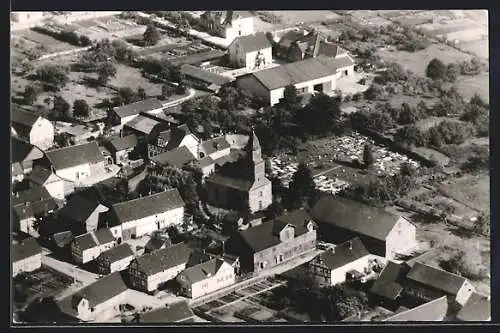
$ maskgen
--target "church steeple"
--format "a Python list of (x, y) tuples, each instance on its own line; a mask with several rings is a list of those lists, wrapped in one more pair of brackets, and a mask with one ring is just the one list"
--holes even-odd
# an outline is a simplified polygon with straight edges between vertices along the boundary
[(251, 174), (253, 177), (254, 181), (259, 182), (265, 178), (265, 163), (263, 159), (262, 159), (260, 142), (254, 131), (252, 129), (252, 133), (249, 135), (249, 139), (245, 148), (248, 163), (251, 170)]

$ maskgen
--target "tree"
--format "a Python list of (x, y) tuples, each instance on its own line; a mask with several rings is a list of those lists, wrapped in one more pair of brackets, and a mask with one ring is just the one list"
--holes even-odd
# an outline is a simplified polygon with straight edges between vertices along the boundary
[(298, 96), (297, 90), (293, 84), (290, 84), (284, 87), (284, 96), (282, 100), (284, 107), (289, 108), (287, 109), (293, 110), (298, 107), (300, 100)]
[(378, 84), (373, 83), (364, 93), (364, 97), (369, 100), (372, 100), (381, 99), (385, 93), (384, 87)]
[(427, 142), (426, 137), (419, 128), (413, 125), (405, 126), (398, 129), (394, 135), (394, 141), (401, 144), (406, 145), (425, 146)]
[(85, 36), (86, 35), (81, 35), (79, 38), (79, 43), (80, 45), (86, 47), (84, 46), (88, 46), (92, 44), (92, 42), (89, 37)]
[(147, 99), (147, 96), (145, 91), (144, 88), (140, 87), (138, 87), (137, 92), (137, 97), (139, 100), (143, 100)]
[(173, 95), (175, 92), (175, 88), (172, 86), (168, 84), (163, 84), (162, 87), (161, 97), (164, 99), (166, 99)]
[(445, 80), (447, 77), (447, 68), (445, 64), (440, 60), (436, 58), (433, 58), (429, 63), (426, 69), (426, 76), (434, 80)]
[(110, 78), (115, 77), (117, 72), (116, 67), (110, 62), (105, 62), (100, 65), (99, 64), (98, 73), (98, 80), (99, 84), (103, 85), (103, 86), (107, 84)]
[(45, 65), (37, 69), (36, 75), (39, 80), (43, 82), (51, 88), (57, 91), (62, 88), (68, 83), (69, 79), (68, 75), (69, 69), (65, 67), (54, 65)]
[(297, 113), (296, 119), (295, 123), (301, 124), (307, 133), (318, 134), (323, 134), (333, 129), (333, 127), (340, 117), (340, 101), (337, 99), (321, 93), (313, 96), (311, 98), (308, 105)]
[(239, 94), (238, 90), (234, 87), (230, 86), (225, 86), (223, 87), (222, 87), (219, 93), (219, 97), (221, 98), (221, 107), (227, 110), (235, 110), (238, 104)]
[(148, 24), (147, 28), (143, 35), (143, 39), (146, 46), (152, 46), (157, 44), (161, 38), (161, 37), (160, 33), (156, 27), (153, 23), (149, 23), (151, 24)]
[(37, 85), (32, 85), (30, 84), (25, 87), (23, 94), (25, 104), (31, 105), (36, 101), (38, 97), (41, 92), (41, 88)]
[(328, 320), (340, 320), (360, 313), (368, 306), (368, 300), (367, 296), (364, 292), (348, 288), (345, 284), (344, 284), (323, 288), (321, 289), (321, 304), (325, 305), (325, 310)]
[(123, 105), (129, 104), (135, 102), (137, 99), (137, 97), (133, 90), (129, 87), (122, 87), (124, 88), (120, 88), (118, 92), (118, 96), (120, 101), (120, 104)]
[(52, 121), (53, 120), (57, 120), (66, 121), (70, 119), (70, 104), (60, 96), (55, 96), (54, 99), (53, 104), (53, 108), (51, 114)]
[(179, 66), (176, 66), (170, 65), (168, 69), (169, 73), (169, 80), (173, 82), (177, 83), (180, 85), (184, 83), (184, 76), (181, 71)]
[(399, 114), (399, 116), (398, 123), (401, 124), (405, 125), (409, 124), (413, 124), (417, 121), (418, 121), (419, 117), (417, 114), (417, 110), (411, 107), (406, 103), (402, 103), (402, 108)]
[(289, 185), (289, 192), (290, 200), (292, 207), (297, 208), (304, 204), (305, 200), (310, 199), (308, 200), (314, 199), (315, 190), (316, 188), (312, 174), (311, 169), (307, 165), (303, 163), (299, 163), (297, 170), (293, 175), (291, 181)]
[(371, 166), (374, 162), (374, 158), (371, 144), (367, 143), (364, 145), (363, 152), (363, 161), (365, 168), (367, 168)]
[(455, 82), (460, 74), (460, 67), (458, 64), (454, 63), (449, 63), (446, 68), (446, 79), (450, 82)]
[(73, 108), (73, 116), (80, 117), (88, 117), (90, 109), (89, 106), (85, 100), (81, 99), (78, 99), (74, 101)]

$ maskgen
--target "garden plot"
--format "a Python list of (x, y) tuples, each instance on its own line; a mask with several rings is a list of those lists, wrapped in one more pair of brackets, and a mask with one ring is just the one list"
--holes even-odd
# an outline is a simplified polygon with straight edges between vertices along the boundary
[(30, 29), (20, 30), (13, 33), (13, 37), (18, 37), (25, 40), (32, 42), (28, 44), (34, 43), (35, 47), (41, 47), (45, 50), (44, 54), (47, 54), (77, 49), (78, 47), (72, 45), (58, 40), (50, 36), (34, 31)]
[(153, 83), (148, 79), (142, 76), (142, 74), (139, 69), (128, 66), (121, 64), (115, 64), (117, 71), (116, 76), (109, 81), (110, 85), (117, 88), (128, 87), (135, 91), (140, 87), (144, 88), (144, 89), (148, 97), (155, 97), (161, 95), (162, 84), (157, 83)]
[(134, 22), (120, 19), (113, 16), (108, 17), (104, 17), (92, 20), (87, 20), (73, 23), (72, 27), (80, 34), (85, 35), (92, 40), (112, 39), (123, 38), (130, 36), (144, 33), (146, 28), (144, 25), (140, 25)]

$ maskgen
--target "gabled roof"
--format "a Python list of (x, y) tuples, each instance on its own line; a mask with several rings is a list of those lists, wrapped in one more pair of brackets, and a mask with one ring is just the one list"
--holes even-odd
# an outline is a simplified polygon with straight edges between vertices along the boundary
[(183, 139), (187, 136), (191, 135), (197, 140), (199, 139), (195, 136), (193, 134), (190, 130), (187, 125), (184, 124), (179, 126), (172, 129), (168, 134), (168, 142), (165, 148), (168, 150), (171, 150), (178, 147), (182, 142)]
[(180, 169), (188, 163), (196, 160), (196, 158), (185, 145), (171, 150), (161, 153), (151, 158), (151, 161), (160, 165), (168, 165), (173, 166)]
[(35, 165), (32, 170), (32, 171), (29, 176), (30, 180), (39, 185), (43, 185), (50, 177), (54, 175), (52, 171), (49, 169), (39, 165)]
[(11, 120), (13, 125), (21, 125), (27, 127), (32, 127), (35, 123), (41, 117), (33, 113), (25, 111), (23, 111), (17, 108), (13, 108), (11, 114)]
[(197, 265), (186, 268), (181, 274), (183, 276), (192, 284), (202, 281), (208, 278), (212, 277), (217, 274), (218, 271), (225, 261), (219, 258), (215, 258)]
[(12, 261), (15, 262), (28, 258), (41, 253), (41, 248), (35, 238), (24, 239), (22, 242), (20, 242), (12, 245)]
[(32, 160), (43, 158), (43, 152), (38, 148), (31, 144), (14, 137), (11, 137), (11, 154), (12, 162), (21, 162), (25, 161), (29, 156), (31, 161)]
[(12, 200), (11, 202), (12, 206), (15, 206), (23, 204), (27, 202), (32, 203), (38, 202), (40, 201), (51, 200), (52, 198), (46, 188), (41, 186), (33, 186), (28, 189), (21, 191), (19, 191), (12, 195)]
[(165, 129), (169, 126), (167, 122), (152, 118), (142, 114), (139, 115), (124, 125), (124, 128), (128, 128), (145, 135), (149, 135), (155, 128)]
[(293, 30), (286, 32), (280, 39), (279, 43), (278, 43), (280, 47), (288, 48), (292, 45), (291, 44), (300, 39), (304, 37), (304, 35), (303, 31), (300, 31)]
[(214, 256), (210, 254), (202, 252), (203, 251), (195, 251), (193, 252), (192, 252), (186, 265), (187, 268), (198, 265), (211, 260), (214, 259)]
[(461, 321), (487, 321), (491, 320), (491, 302), (489, 298), (483, 295), (473, 292), (469, 298), (457, 315), (457, 319)]
[(347, 51), (336, 44), (334, 43), (328, 42), (324, 42), (324, 41), (319, 43), (319, 54), (322, 55), (329, 57), (334, 57), (332, 58), (338, 57), (338, 56), (347, 54)]
[(232, 43), (238, 43), (243, 52), (249, 53), (250, 52), (259, 51), (267, 48), (271, 48), (272, 46), (264, 32), (259, 32), (252, 35), (242, 36), (236, 37)]
[(214, 173), (206, 179), (206, 182), (214, 183), (242, 191), (247, 191), (253, 186), (253, 181), (248, 179), (231, 177), (222, 175), (217, 173)]
[(188, 262), (192, 250), (184, 243), (179, 243), (174, 245), (146, 254), (135, 259), (138, 263), (139, 269), (149, 276)]
[(125, 150), (130, 148), (134, 148), (137, 144), (138, 140), (136, 135), (132, 134), (127, 136), (114, 139), (109, 142), (110, 147), (116, 151), (120, 151)]
[(386, 319), (384, 321), (394, 322), (407, 321), (442, 321), (446, 316), (448, 309), (448, 301), (446, 296), (444, 296), (429, 302), (403, 312), (398, 313), (393, 316)]
[(403, 290), (403, 286), (404, 280), (406, 275), (410, 269), (410, 267), (404, 263), (400, 264), (390, 261), (389, 261), (384, 268), (378, 278), (374, 283), (370, 291), (372, 293), (378, 296), (386, 298), (390, 300), (395, 300), (400, 294)]
[(54, 168), (58, 170), (64, 169), (88, 163), (97, 163), (105, 160), (98, 146), (97, 142), (94, 141), (84, 144), (66, 147), (49, 151), (46, 152), (46, 155)]
[(12, 176), (24, 175), (23, 169), (20, 163), (21, 162), (15, 162), (13, 163), (12, 164)]
[(94, 307), (114, 297), (119, 295), (124, 292), (128, 289), (121, 276), (119, 272), (115, 272), (101, 278), (95, 282), (75, 293), (72, 298), (80, 299), (84, 298), (88, 300), (90, 307)]
[(354, 65), (355, 63), (350, 56), (345, 56), (334, 58), (322, 56), (318, 56), (316, 59), (320, 61), (326, 66), (334, 70), (348, 66)]
[(304, 210), (302, 209), (298, 209), (300, 210), (295, 210), (282, 215), (275, 218), (277, 220), (283, 221), (283, 222), (294, 225), (296, 227), (306, 227), (308, 222), (312, 221), (312, 219), (308, 213)]
[(384, 241), (388, 235), (401, 217), (387, 212), (355, 201), (339, 197), (334, 197), (330, 195), (324, 195), (314, 206), (311, 215), (315, 221), (327, 224), (380, 240)]
[(320, 260), (325, 264), (328, 269), (333, 270), (344, 266), (352, 262), (369, 255), (368, 251), (358, 237), (352, 239), (336, 246), (334, 249), (325, 251), (319, 255)]
[(208, 155), (221, 150), (227, 149), (231, 148), (229, 143), (225, 138), (224, 136), (220, 136), (215, 138), (204, 141), (201, 143), (201, 147), (202, 151), (206, 153)]
[(70, 244), (73, 239), (73, 235), (71, 231), (62, 231), (64, 232), (55, 233), (52, 237), (53, 240), (57, 247), (62, 248), (63, 248)]
[(112, 232), (110, 230), (106, 228), (101, 228), (103, 229), (98, 229), (94, 231), (94, 234), (98, 241), (101, 245), (107, 244), (115, 241), (115, 237), (114, 239)]
[(206, 83), (213, 84), (220, 86), (228, 83), (233, 81), (228, 77), (207, 71), (195, 66), (188, 64), (183, 64), (181, 67), (181, 72), (185, 75), (204, 82)]
[(91, 232), (74, 237), (76, 238), (72, 239), (76, 246), (82, 250), (82, 251), (96, 247), (99, 245), (96, 241)]
[(117, 225), (126, 222), (143, 218), (172, 210), (178, 208), (183, 207), (184, 203), (177, 189), (175, 188), (151, 195), (120, 203), (114, 204), (110, 210), (110, 218), (113, 225)]
[(140, 322), (145, 323), (162, 323), (183, 322), (191, 319), (194, 315), (192, 311), (185, 300), (177, 303), (169, 304), (168, 306), (157, 309), (153, 311), (142, 314), (140, 318)]
[(170, 238), (166, 237), (152, 237), (144, 247), (146, 251), (151, 252), (160, 249), (164, 246), (168, 247), (172, 245)]
[(308, 59), (279, 66), (255, 72), (247, 75), (254, 76), (261, 84), (269, 90), (272, 90), (284, 87), (290, 84), (295, 84), (316, 79), (325, 77), (334, 74), (334, 70), (329, 66), (327, 66), (316, 58), (310, 58)]
[(38, 186), (34, 186), (27, 190), (18, 192), (12, 196), (11, 205), (15, 215), (21, 220), (34, 217), (36, 215), (44, 213), (57, 209), (57, 204), (44, 187)]
[(91, 194), (87, 191), (83, 192), (75, 192), (68, 200), (66, 205), (59, 211), (60, 216), (71, 219), (71, 220), (84, 223), (89, 217), (102, 203), (101, 199), (96, 192), (95, 196)]
[(455, 274), (430, 266), (422, 264), (423, 263), (416, 262), (410, 270), (407, 275), (407, 279), (417, 282), (422, 284), (442, 291), (452, 295), (456, 295), (467, 280), (464, 278)]
[(117, 108), (113, 111), (121, 118), (139, 114), (141, 112), (146, 112), (162, 108), (162, 103), (158, 99), (154, 98), (143, 100), (126, 105)]
[(125, 243), (123, 243), (106, 251), (100, 254), (102, 260), (103, 259), (108, 260), (112, 263), (131, 256), (134, 256), (134, 253), (131, 248), (129, 244)]

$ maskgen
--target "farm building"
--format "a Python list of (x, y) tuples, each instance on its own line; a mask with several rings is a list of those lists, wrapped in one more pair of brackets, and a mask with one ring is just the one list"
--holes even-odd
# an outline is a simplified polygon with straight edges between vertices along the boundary
[(129, 244), (125, 243), (119, 245), (101, 253), (97, 259), (98, 269), (101, 274), (110, 274), (114, 272), (118, 272), (127, 269), (130, 263), (134, 258), (134, 253), (131, 248)]
[(272, 191), (271, 182), (266, 178), (264, 162), (261, 155), (261, 147), (257, 137), (254, 132), (245, 149), (245, 156), (233, 163), (227, 163), (206, 179), (205, 185), (208, 195), (209, 202), (216, 206), (238, 210), (244, 210), (248, 208), (252, 212), (262, 211), (272, 203)]
[(42, 251), (35, 238), (30, 238), (21, 242), (12, 245), (12, 268), (13, 276), (15, 276), (22, 272), (30, 272), (40, 268), (41, 266), (41, 259)]
[(138, 138), (138, 142), (149, 142), (153, 138), (157, 136), (162, 132), (167, 130), (171, 127), (171, 123), (167, 120), (152, 116), (146, 113), (140, 113), (131, 120), (123, 125), (122, 136), (127, 136), (134, 135)]
[(444, 296), (418, 306), (398, 313), (390, 317), (385, 319), (384, 321), (389, 322), (400, 322), (431, 321), (441, 321), (445, 320), (448, 310), (448, 303), (447, 298)]
[(236, 37), (250, 35), (254, 33), (254, 17), (250, 12), (246, 11), (207, 11), (200, 16), (200, 23), (214, 35), (224, 38), (229, 42), (233, 41)]
[(157, 135), (155, 139), (149, 141), (148, 146), (148, 153), (149, 159), (161, 153), (180, 147), (184, 146), (190, 151), (193, 156), (198, 156), (198, 148), (200, 141), (200, 139), (194, 135), (186, 125), (180, 125), (169, 130), (163, 131)]
[(115, 164), (121, 164), (129, 160), (129, 153), (132, 152), (138, 143), (138, 137), (134, 134), (126, 136), (113, 139), (105, 144), (110, 153), (113, 158)]
[(163, 106), (160, 101), (155, 98), (151, 98), (149, 99), (143, 100), (119, 107), (114, 108), (113, 110), (108, 113), (108, 121), (113, 125), (118, 125), (122, 126), (136, 117), (142, 112), (154, 114), (161, 113), (163, 112)]
[(181, 323), (194, 322), (194, 314), (188, 305), (186, 301), (182, 301), (172, 304), (168, 304), (164, 307), (142, 314), (139, 319), (139, 323)]
[(232, 253), (239, 256), (241, 268), (244, 271), (258, 272), (275, 266), (293, 259), (316, 248), (316, 231), (314, 223), (306, 212), (302, 210), (300, 210), (278, 217), (272, 221), (266, 222), (239, 232), (231, 237), (228, 244), (228, 252)]
[(30, 173), (33, 167), (33, 162), (40, 159), (44, 157), (42, 150), (31, 144), (14, 137), (11, 137), (11, 151), (12, 153), (11, 158), (12, 164), (18, 163), (22, 171), (25, 175)]
[(416, 238), (416, 229), (414, 225), (404, 218), (387, 212), (381, 209), (373, 208), (355, 201), (329, 195), (325, 195), (315, 204), (312, 210), (312, 217), (318, 223), (319, 229), (323, 239), (338, 244), (346, 241), (355, 237), (359, 237), (370, 253), (389, 259), (393, 258), (398, 254), (413, 248), (417, 245)]
[(68, 195), (74, 191), (74, 186), (72, 182), (66, 181), (59, 177), (49, 168), (44, 167), (36, 164), (31, 173), (28, 177), (29, 181), (33, 186), (37, 186), (44, 187), (49, 193), (52, 197), (57, 199), (62, 200)]
[(113, 205), (107, 215), (107, 223), (111, 229), (116, 238), (125, 240), (142, 236), (173, 225), (178, 225), (182, 223), (184, 219), (184, 203), (177, 189), (175, 188), (158, 193)]
[(336, 70), (333, 64), (328, 60), (321, 57), (317, 57), (262, 70), (241, 76), (236, 79), (237, 86), (253, 95), (265, 99), (271, 106), (277, 104), (283, 97), (284, 90), (286, 86), (291, 84), (295, 86), (299, 94), (304, 94), (316, 92), (329, 92), (335, 90), (336, 86)]
[(185, 76), (185, 80), (189, 82), (193, 87), (210, 91), (217, 93), (222, 86), (232, 81), (230, 78), (214, 73), (210, 72), (198, 67), (187, 64), (181, 65), (181, 73)]
[(186, 65), (184, 64), (193, 65), (200, 65), (204, 63), (217, 60), (221, 58), (226, 55), (226, 52), (221, 50), (211, 50), (192, 54), (179, 57), (169, 60), (172, 65), (177, 66)]
[(13, 135), (18, 137), (35, 146), (42, 150), (46, 150), (53, 146), (54, 140), (54, 125), (48, 120), (29, 112), (23, 111), (17, 108), (13, 108), (11, 115), (11, 128)]
[(370, 291), (373, 302), (379, 304), (385, 308), (392, 310), (396, 310), (400, 305), (400, 299), (402, 299), (406, 276), (410, 269), (410, 267), (405, 263), (397, 263), (389, 260), (376, 281), (374, 282)]
[(181, 169), (186, 165), (196, 160), (196, 158), (190, 151), (186, 146), (181, 146), (162, 153), (151, 158), (151, 162), (157, 165), (166, 166), (171, 166), (176, 168)]
[(180, 272), (184, 270), (191, 254), (192, 250), (184, 243), (179, 243), (141, 256), (134, 259), (129, 266), (129, 273), (131, 282), (134, 288), (142, 291), (151, 292), (158, 288), (158, 286), (176, 277)]
[(94, 260), (103, 252), (107, 251), (115, 246), (115, 239), (109, 229), (103, 228), (105, 229), (100, 229), (75, 237), (71, 244), (71, 253), (74, 261), (79, 264), (84, 264)]
[(241, 68), (246, 68), (250, 70), (261, 69), (272, 64), (272, 46), (265, 33), (259, 32), (252, 35), (242, 36), (235, 38), (229, 46), (229, 59), (232, 64)]
[(491, 321), (491, 301), (489, 297), (473, 292), (470, 297), (463, 307), (461, 308), (456, 317), (460, 321)]
[(162, 235), (153, 235), (146, 245), (145, 244), (144, 251), (146, 253), (150, 253), (164, 248), (172, 245), (170, 238)]

